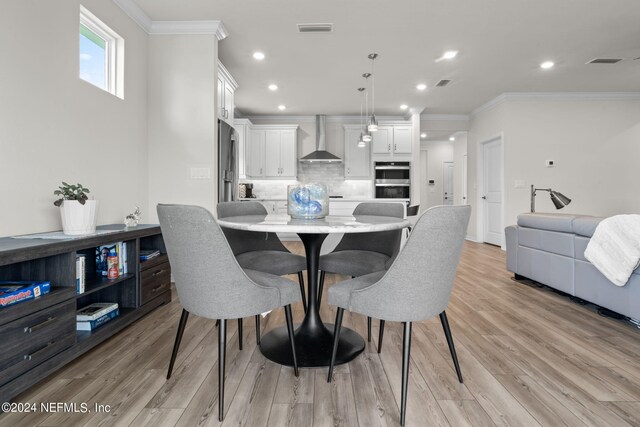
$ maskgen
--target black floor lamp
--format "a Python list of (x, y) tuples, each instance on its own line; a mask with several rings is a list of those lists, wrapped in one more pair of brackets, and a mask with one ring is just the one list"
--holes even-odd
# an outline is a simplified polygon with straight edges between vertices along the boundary
[(551, 200), (557, 209), (562, 209), (571, 202), (571, 199), (567, 197), (561, 193), (553, 190), (549, 188), (548, 189), (538, 188), (534, 188), (534, 185), (531, 185), (531, 212), (535, 212), (535, 199), (537, 191), (546, 191), (550, 193)]

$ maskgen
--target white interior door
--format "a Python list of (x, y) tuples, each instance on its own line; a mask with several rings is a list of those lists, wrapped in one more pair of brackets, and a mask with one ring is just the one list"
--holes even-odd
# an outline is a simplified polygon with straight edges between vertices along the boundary
[(454, 162), (446, 161), (443, 164), (443, 205), (454, 205), (454, 198), (453, 184), (454, 176), (453, 172), (454, 170)]
[(468, 161), (467, 154), (463, 155), (462, 164), (462, 204), (468, 204), (467, 195), (467, 159)]
[(504, 232), (503, 221), (503, 209), (502, 202), (503, 180), (502, 149), (502, 141), (500, 137), (483, 144), (483, 190), (481, 194), (483, 204), (484, 242), (500, 246), (502, 246)]

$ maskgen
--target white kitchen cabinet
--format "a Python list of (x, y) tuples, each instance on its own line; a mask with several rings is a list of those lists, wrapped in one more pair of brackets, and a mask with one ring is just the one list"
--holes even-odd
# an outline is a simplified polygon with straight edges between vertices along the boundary
[(408, 125), (380, 125), (377, 132), (372, 132), (372, 143), (374, 156), (379, 157), (393, 157), (395, 156), (406, 157), (412, 153), (412, 126)]
[(371, 179), (371, 144), (367, 144), (365, 147), (358, 147), (358, 142), (362, 127), (345, 126), (345, 135), (344, 139), (345, 143), (345, 178), (350, 179)]
[(251, 128), (249, 130), (249, 138), (245, 146), (246, 172), (246, 176), (249, 177), (259, 178), (264, 177), (265, 151), (265, 130), (258, 130)]
[(234, 122), (234, 93), (238, 86), (232, 76), (220, 61), (218, 61), (218, 68), (217, 91), (218, 102), (217, 104), (218, 118), (232, 125)]
[(237, 151), (238, 159), (238, 174), (239, 178), (246, 178), (247, 173), (246, 172), (248, 165), (248, 156), (245, 148), (250, 144), (250, 132), (252, 123), (247, 119), (234, 119), (234, 127), (238, 135), (238, 153)]
[(251, 129), (251, 142), (247, 148), (248, 162), (251, 166), (247, 172), (247, 176), (255, 177), (272, 178), (295, 179), (297, 170), (297, 125), (254, 125)]

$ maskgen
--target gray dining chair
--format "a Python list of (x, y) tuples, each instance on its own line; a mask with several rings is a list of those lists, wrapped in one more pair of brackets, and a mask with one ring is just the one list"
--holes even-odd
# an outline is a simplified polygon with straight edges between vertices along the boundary
[(467, 204), (456, 206), (440, 206), (429, 209), (422, 214), (416, 223), (404, 247), (388, 270), (378, 272), (337, 283), (328, 290), (327, 303), (337, 307), (332, 354), (327, 382), (331, 382), (344, 310), (386, 320), (404, 322), (400, 422), (403, 426), (405, 421), (412, 322), (429, 318), (439, 315), (459, 381), (463, 380), (445, 310), (448, 304), (454, 281), (469, 220), (471, 208)]
[[(275, 233), (262, 233), (223, 228), (222, 229), (239, 264), (243, 268), (281, 276), (291, 274), (297, 274), (305, 314), (307, 305), (305, 294), (303, 272), (306, 268), (306, 258), (302, 256), (293, 254), (287, 250)], [(251, 215), (267, 215), (267, 209), (258, 201), (242, 201), (240, 202), (222, 202), (217, 204), (217, 214), (220, 219), (232, 217)], [(257, 344), (260, 344), (260, 316), (255, 316)], [(242, 319), (238, 319), (238, 326), (242, 335)], [(242, 350), (242, 339), (239, 344)]]
[(160, 204), (157, 207), (158, 216), (172, 271), (179, 300), (183, 307), (166, 379), (170, 379), (189, 313), (211, 319), (218, 319), (218, 355), (219, 421), (224, 419), (224, 385), (226, 354), (226, 320), (256, 315), (280, 307), (284, 307), (286, 321), (293, 359), (294, 374), (298, 377), (298, 371), (292, 321), (291, 304), (300, 301), (300, 296), (292, 281), (278, 276), (251, 270), (243, 270), (236, 260), (228, 243), (221, 229), (209, 211), (199, 206)]
[[(321, 270), (319, 284), (318, 301), (319, 308), (323, 291), (326, 272), (355, 277), (385, 270), (391, 265), (399, 250), (402, 237), (402, 229), (389, 231), (365, 233), (349, 233), (344, 236), (333, 251), (320, 257), (319, 269)], [(361, 203), (355, 208), (353, 215), (360, 215), (383, 216), (404, 218), (404, 207), (399, 203), (372, 203)], [(384, 330), (384, 320), (380, 320), (378, 352), (381, 352)], [(371, 341), (372, 318), (368, 316), (367, 321), (367, 341)]]

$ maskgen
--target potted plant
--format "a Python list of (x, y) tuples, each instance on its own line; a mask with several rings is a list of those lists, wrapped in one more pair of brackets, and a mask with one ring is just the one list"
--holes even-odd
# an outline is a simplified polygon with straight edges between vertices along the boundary
[(56, 189), (53, 194), (61, 197), (54, 202), (54, 205), (60, 207), (62, 225), (64, 234), (71, 235), (82, 235), (95, 233), (97, 212), (97, 201), (88, 199), (89, 190), (79, 183), (72, 185), (63, 182), (57, 191)]

